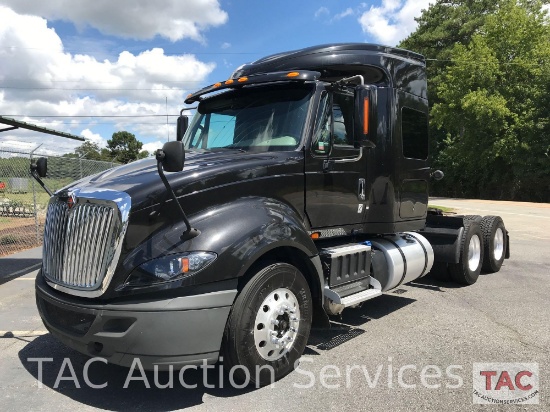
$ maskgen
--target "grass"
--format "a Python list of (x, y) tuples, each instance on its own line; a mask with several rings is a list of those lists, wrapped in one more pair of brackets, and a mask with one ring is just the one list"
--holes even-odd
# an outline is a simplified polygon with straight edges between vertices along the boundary
[[(7, 193), (2, 197), (11, 200), (9, 201), (17, 202), (29, 205), (32, 205), (34, 201), (33, 196), (32, 190), (26, 193)], [(37, 205), (47, 205), (49, 201), (50, 197), (40, 186), (36, 190), (36, 201)]]
[(445, 213), (454, 212), (455, 210), (455, 209), (447, 207), (435, 205), (429, 204), (428, 207), (431, 208), (438, 209)]
[(0, 237), (0, 245), (12, 245), (17, 243), (18, 239), (16, 236), (12, 235), (7, 235)]

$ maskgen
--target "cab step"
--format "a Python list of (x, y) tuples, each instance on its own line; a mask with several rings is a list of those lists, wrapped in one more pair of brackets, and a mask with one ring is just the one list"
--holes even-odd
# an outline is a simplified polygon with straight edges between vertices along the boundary
[(353, 294), (354, 295), (347, 296), (341, 299), (341, 304), (347, 307), (353, 306), (365, 301), (381, 295), (382, 291), (378, 289), (368, 289), (361, 292)]
[(333, 290), (327, 285), (324, 290), (324, 295), (327, 300), (325, 307), (329, 314), (339, 314), (345, 307), (351, 307), (368, 300), (376, 297), (382, 295), (381, 284), (374, 278), (370, 276), (369, 282), (366, 287), (359, 291), (345, 296), (341, 296), (338, 290)]

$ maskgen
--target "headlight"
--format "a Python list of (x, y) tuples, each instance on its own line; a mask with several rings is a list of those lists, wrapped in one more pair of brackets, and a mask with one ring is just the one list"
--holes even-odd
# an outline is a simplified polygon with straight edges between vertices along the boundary
[(127, 279), (122, 287), (140, 287), (173, 281), (179, 279), (195, 274), (209, 265), (218, 257), (214, 252), (190, 252), (185, 254), (172, 255), (159, 258), (143, 263), (134, 270)]

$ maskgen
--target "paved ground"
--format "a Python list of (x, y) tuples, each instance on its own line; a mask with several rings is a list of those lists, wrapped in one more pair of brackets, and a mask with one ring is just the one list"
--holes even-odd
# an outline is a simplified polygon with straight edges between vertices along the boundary
[[(313, 332), (300, 369), (270, 388), (237, 390), (229, 388), (227, 376), (220, 381), (217, 370), (210, 371), (207, 377), (209, 385), (216, 384), (216, 389), (205, 386), (199, 373), (185, 372), (185, 384), (199, 383), (197, 389), (183, 389), (175, 373), (173, 389), (146, 389), (143, 381), (132, 381), (127, 389), (122, 389), (129, 374), (127, 369), (98, 363), (90, 365), (87, 376), (92, 384), (108, 383), (104, 389), (90, 389), (84, 379), (84, 369), (87, 358), (67, 348), (45, 333), (34, 306), (33, 279), (39, 250), (30, 250), (0, 263), (0, 315), (0, 404), (2, 410), (50, 410), (63, 411), (104, 409), (109, 410), (175, 410), (180, 409), (237, 411), (372, 410), (407, 411), (411, 410), (460, 411), (482, 409), (472, 403), (472, 369), (475, 362), (518, 362), (537, 363), (540, 371), (540, 404), (521, 408), (528, 410), (550, 410), (550, 384), (548, 378), (550, 362), (549, 295), (550, 204), (544, 204), (440, 199), (432, 199), (432, 204), (454, 207), (467, 214), (500, 214), (504, 219), (512, 239), (512, 256), (498, 274), (483, 275), (475, 285), (464, 288), (427, 279), (401, 288), (401, 293), (390, 293), (366, 303), (359, 309), (347, 310), (340, 322), (335, 322), (331, 330)], [(81, 389), (76, 389), (74, 381), (57, 379), (65, 357), (69, 358)], [(37, 362), (31, 358), (51, 358), (44, 365), (42, 373), (43, 387), (39, 386)], [(426, 368), (426, 373), (442, 376), (421, 380), (422, 371)], [(509, 410), (514, 406), (490, 406), (490, 410)], [(169, 375), (165, 373), (159, 376), (160, 383), (168, 383)], [(63, 377), (69, 378), (71, 370), (66, 364)], [(147, 374), (150, 385), (155, 386), (153, 374)]]

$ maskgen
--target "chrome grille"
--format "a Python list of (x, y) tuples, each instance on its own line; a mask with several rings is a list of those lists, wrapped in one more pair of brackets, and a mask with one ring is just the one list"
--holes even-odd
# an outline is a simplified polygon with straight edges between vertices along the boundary
[(43, 255), (43, 274), (51, 281), (70, 287), (92, 290), (97, 288), (101, 283), (113, 258), (114, 252), (115, 232), (121, 230), (115, 226), (115, 208), (106, 205), (90, 203), (77, 203), (71, 210), (66, 202), (55, 200), (50, 203), (47, 214), (45, 227)]
[(127, 230), (131, 205), (131, 198), (127, 193), (108, 189), (97, 189), (87, 187), (61, 191), (51, 198), (46, 217), (43, 252), (43, 265), (42, 272), (48, 284), (54, 288), (70, 294), (85, 297), (96, 297), (105, 293), (115, 272), (122, 249), (123, 241)]

